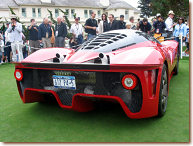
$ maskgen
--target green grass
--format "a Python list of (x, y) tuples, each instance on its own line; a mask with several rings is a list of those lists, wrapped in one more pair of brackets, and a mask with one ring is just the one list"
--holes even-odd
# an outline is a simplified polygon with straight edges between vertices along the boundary
[(43, 104), (37, 103), (27, 104), (23, 104), (19, 96), (14, 77), (13, 78), (14, 67), (12, 64), (0, 65), (0, 137), (0, 141), (5, 142), (189, 142), (189, 61), (187, 58), (180, 61), (180, 66), (179, 75), (173, 77), (170, 84), (169, 97), (167, 112), (165, 116), (161, 118), (152, 117), (152, 118), (135, 120), (127, 118), (120, 106), (113, 107), (109, 106), (105, 108), (98, 108), (92, 112), (82, 113), (61, 109), (57, 104)]

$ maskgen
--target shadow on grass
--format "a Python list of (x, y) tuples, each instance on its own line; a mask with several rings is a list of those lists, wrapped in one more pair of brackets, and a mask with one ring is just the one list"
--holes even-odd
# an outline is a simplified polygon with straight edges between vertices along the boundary
[(113, 103), (101, 102), (93, 111), (87, 112), (83, 112), (85, 113), (73, 111), (60, 108), (58, 104), (56, 103), (35, 103), (32, 107), (27, 110), (27, 114), (30, 114), (36, 117), (43, 119), (52, 120), (57, 119), (56, 122), (60, 121), (61, 122), (63, 121), (68, 122), (75, 123), (79, 122), (89, 126), (90, 123), (97, 121), (101, 123), (100, 125), (101, 127), (99, 128), (104, 128), (103, 126), (113, 127), (118, 124), (122, 125), (119, 128), (123, 127), (131, 129), (139, 129), (145, 126), (147, 128), (157, 121), (160, 121), (160, 118), (156, 117), (149, 118), (145, 119), (131, 119), (127, 117), (122, 108), (118, 103)]

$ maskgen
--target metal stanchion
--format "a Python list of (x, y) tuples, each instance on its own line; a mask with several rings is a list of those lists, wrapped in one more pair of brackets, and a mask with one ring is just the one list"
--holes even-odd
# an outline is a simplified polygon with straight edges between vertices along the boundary
[(180, 35), (180, 39), (181, 45), (180, 43), (180, 48), (181, 54), (180, 52), (181, 56), (181, 60), (183, 58), (182, 54), (183, 48), (183, 42), (182, 35)]

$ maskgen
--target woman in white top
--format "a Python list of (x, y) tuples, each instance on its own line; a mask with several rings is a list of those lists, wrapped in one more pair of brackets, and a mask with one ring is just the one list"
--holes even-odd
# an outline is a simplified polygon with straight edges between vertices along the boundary
[(98, 33), (100, 34), (104, 32), (106, 32), (110, 29), (108, 29), (108, 24), (107, 15), (106, 14), (102, 14), (101, 18), (102, 18), (98, 26)]

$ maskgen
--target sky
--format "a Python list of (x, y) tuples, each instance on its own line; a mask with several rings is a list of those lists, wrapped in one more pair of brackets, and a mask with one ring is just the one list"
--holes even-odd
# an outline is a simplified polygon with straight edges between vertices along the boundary
[(134, 7), (137, 8), (138, 4), (138, 0), (123, 0), (127, 2)]

